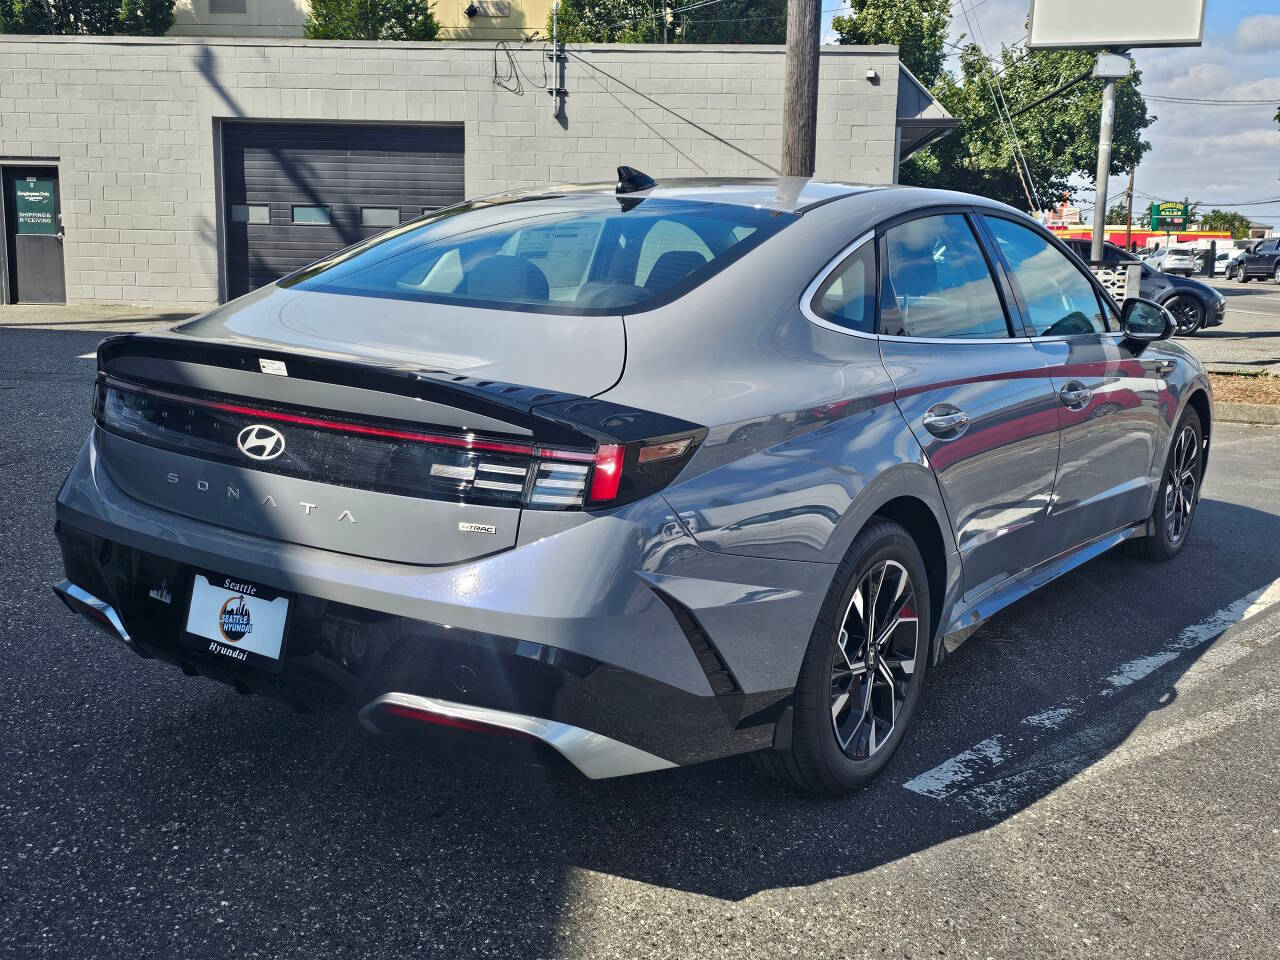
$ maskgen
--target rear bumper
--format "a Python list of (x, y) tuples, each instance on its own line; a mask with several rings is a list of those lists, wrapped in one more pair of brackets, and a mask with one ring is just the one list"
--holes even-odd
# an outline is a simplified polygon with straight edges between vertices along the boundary
[[(770, 746), (830, 574), (822, 565), (723, 557), (703, 551), (675, 524), (664, 523), (662, 498), (512, 551), (455, 567), (427, 568), (378, 562), (250, 536), (171, 514), (130, 499), (113, 484), (88, 442), (59, 496), (57, 529), (68, 583), (55, 588), (63, 601), (142, 655), (233, 686), (308, 708), (337, 707), (361, 714), (366, 726), (379, 729), (387, 703), (412, 703), (437, 716), (464, 716), (484, 725), (534, 736), (563, 754), (588, 776), (610, 776), (684, 764)], [(217, 572), (270, 586), (294, 600), (279, 672), (255, 669), (210, 652), (208, 643), (184, 631), (187, 605), (195, 572)], [(773, 641), (772, 657), (748, 662), (734, 643)], [(722, 650), (701, 627), (730, 631)]]

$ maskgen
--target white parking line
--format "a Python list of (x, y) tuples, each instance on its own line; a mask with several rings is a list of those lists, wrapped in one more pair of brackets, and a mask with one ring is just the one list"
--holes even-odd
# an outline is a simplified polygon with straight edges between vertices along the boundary
[[(904, 788), (937, 799), (945, 799), (989, 777), (1011, 755), (1015, 742), (1020, 745), (1020, 751), (1026, 754), (1029, 740), (1032, 748), (1047, 739), (1047, 735), (1080, 710), (1083, 700), (1072, 698), (1055, 708), (1024, 718), (1020, 723), (1037, 731), (1021, 737), (1001, 733), (994, 735), (906, 782)], [(1183, 654), (1216, 638), (1229, 628), (1280, 603), (1280, 582), (1280, 577), (1181, 631), (1172, 641), (1155, 653), (1125, 663), (1104, 680), (1096, 696), (1109, 697)], [(1224, 666), (1248, 654), (1249, 647), (1229, 648), (1214, 658), (1214, 665)], [(998, 796), (983, 798), (981, 807), (999, 808)]]
[(1267, 587), (1253, 593), (1184, 630), (1160, 652), (1124, 663), (1104, 681), (1110, 688), (1103, 688), (1102, 695), (1108, 696), (1139, 680), (1187, 651), (1198, 647), (1217, 636), (1231, 626), (1254, 615), (1280, 600), (1280, 579)]

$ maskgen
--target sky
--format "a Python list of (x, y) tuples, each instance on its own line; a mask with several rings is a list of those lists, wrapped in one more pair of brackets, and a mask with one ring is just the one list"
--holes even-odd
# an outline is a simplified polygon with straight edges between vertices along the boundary
[[(1207, 0), (1204, 44), (1198, 48), (1151, 48), (1132, 51), (1142, 75), (1142, 92), (1148, 95), (1225, 99), (1271, 99), (1270, 104), (1219, 106), (1148, 101), (1148, 112), (1159, 119), (1143, 133), (1152, 146), (1135, 175), (1135, 207), (1150, 202), (1150, 197), (1179, 200), (1186, 196), (1213, 204), (1280, 198), (1280, 127), (1273, 118), (1280, 103), (1280, 0)], [(968, 8), (976, 36), (988, 55), (996, 54), (1001, 43), (1013, 45), (1023, 39), (1030, 0), (953, 0), (952, 40), (970, 32), (962, 8)], [(1259, 221), (1280, 227), (1279, 202), (1267, 205), (1231, 207)], [(831, 42), (830, 23), (844, 5), (840, 0), (824, 0), (824, 39)], [(1128, 176), (1110, 180), (1110, 203), (1124, 191)], [(1077, 202), (1092, 206), (1092, 177), (1077, 196)]]

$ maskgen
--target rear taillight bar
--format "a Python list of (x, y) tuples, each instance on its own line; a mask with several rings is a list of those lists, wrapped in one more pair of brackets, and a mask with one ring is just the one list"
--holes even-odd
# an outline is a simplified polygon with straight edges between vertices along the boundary
[(349, 421), (322, 418), (174, 393), (147, 386), (127, 384), (108, 378), (105, 382), (108, 388), (131, 392), (169, 401), (272, 422), (285, 423), (351, 434), (492, 452), (531, 455), (535, 448), (531, 443), (489, 440), (469, 435), (451, 435), (375, 426)]
[[(102, 427), (140, 441), (249, 468), (306, 477), (309, 464), (324, 459), (313, 449), (309, 460), (304, 449), (311, 438), (348, 436), (353, 444), (365, 443), (366, 455), (345, 454), (345, 471), (327, 473), (325, 482), (410, 495), (547, 510), (605, 509), (635, 500), (667, 485), (696, 449), (705, 431), (623, 443), (596, 442), (595, 450), (547, 446), (540, 443), (374, 424), (182, 393), (105, 376), (100, 377), (93, 411)], [(259, 423), (305, 428), (302, 436), (285, 444), (286, 455), (267, 463), (248, 460), (237, 451), (226, 428)], [(420, 460), (392, 474), (381, 472), (388, 455), (377, 450), (378, 440), (421, 445)], [(219, 421), (222, 414), (233, 422), (201, 433), (191, 431), (191, 410), (201, 410)], [(290, 459), (297, 448), (305, 452), (298, 462)], [(129, 403), (125, 399), (129, 394), (142, 399)], [(451, 451), (430, 453), (430, 447)]]

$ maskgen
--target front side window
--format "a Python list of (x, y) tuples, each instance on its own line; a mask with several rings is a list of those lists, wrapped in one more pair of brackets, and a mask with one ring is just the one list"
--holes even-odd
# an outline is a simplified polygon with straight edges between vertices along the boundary
[(869, 333), (873, 331), (875, 322), (876, 266), (874, 243), (865, 243), (825, 279), (817, 291), (811, 304), (813, 312), (826, 321), (850, 330)]
[(1098, 298), (1091, 282), (1072, 262), (1035, 231), (1000, 217), (985, 217), (987, 222), (1022, 294), (1036, 336), (1059, 336), (1097, 333), (1105, 330)]
[(996, 339), (1010, 336), (1004, 309), (980, 245), (963, 214), (947, 214), (917, 219), (891, 228), (884, 234), (880, 312), (880, 332), (885, 335), (935, 339)]
[(662, 198), (620, 201), (611, 195), (586, 194), (574, 196), (535, 197), (451, 208), (395, 229), (280, 281), (283, 286), (350, 295), (383, 297), (526, 311), (598, 315), (645, 310), (671, 300), (703, 282), (796, 219), (793, 214), (763, 208)]

